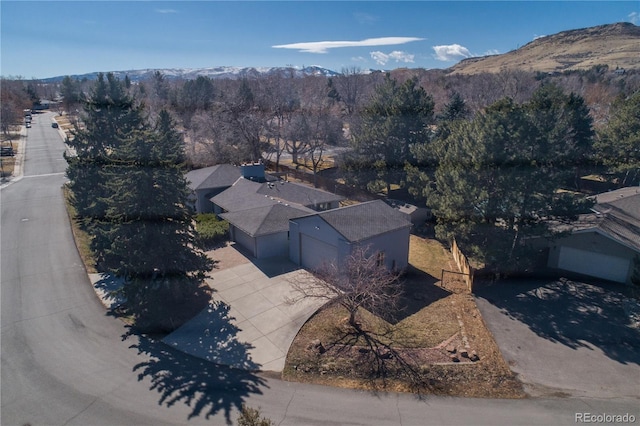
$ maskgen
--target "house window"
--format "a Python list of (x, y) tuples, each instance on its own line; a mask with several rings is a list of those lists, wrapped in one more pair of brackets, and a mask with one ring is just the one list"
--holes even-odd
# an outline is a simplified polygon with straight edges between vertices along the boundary
[(384, 264), (384, 252), (378, 252), (376, 256), (376, 266), (379, 267), (383, 266)]

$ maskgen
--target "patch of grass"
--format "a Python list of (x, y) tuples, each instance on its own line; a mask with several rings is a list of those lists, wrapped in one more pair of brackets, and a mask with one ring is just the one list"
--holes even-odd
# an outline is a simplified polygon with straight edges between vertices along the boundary
[(443, 245), (436, 240), (422, 238), (411, 234), (410, 239), (409, 262), (412, 266), (438, 280), (440, 279), (442, 269), (455, 270), (455, 264), (449, 251), (445, 249)]
[(90, 247), (91, 241), (91, 237), (87, 232), (83, 230), (75, 209), (71, 203), (72, 194), (68, 187), (63, 187), (63, 192), (65, 203), (77, 249), (84, 265), (88, 273), (97, 273), (95, 257)]
[[(0, 169), (0, 177), (7, 177), (13, 175), (15, 168), (16, 161), (16, 157), (15, 156), (11, 157), (0, 157), (1, 166)], [(14, 152), (17, 151), (17, 143), (14, 143)]]

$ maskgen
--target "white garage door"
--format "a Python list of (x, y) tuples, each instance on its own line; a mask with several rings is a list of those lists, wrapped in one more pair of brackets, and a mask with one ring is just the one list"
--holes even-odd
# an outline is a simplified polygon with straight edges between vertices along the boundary
[(560, 248), (558, 267), (562, 269), (612, 281), (624, 283), (626, 280), (630, 264), (630, 260), (613, 256), (591, 252), (564, 246)]
[(335, 262), (337, 258), (337, 248), (327, 243), (301, 233), (301, 265), (305, 268), (313, 270), (321, 266), (324, 262), (328, 263)]

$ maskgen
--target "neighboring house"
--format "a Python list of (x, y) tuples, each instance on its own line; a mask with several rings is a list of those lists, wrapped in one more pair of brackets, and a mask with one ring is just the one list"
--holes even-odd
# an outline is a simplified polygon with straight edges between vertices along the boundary
[(634, 257), (640, 254), (640, 187), (631, 187), (600, 194), (595, 197), (596, 204), (593, 208), (594, 213), (582, 216), (572, 227), (570, 235), (555, 241), (549, 252), (548, 266), (620, 283), (630, 283), (634, 265)]
[(368, 247), (373, 252), (379, 252), (379, 261), (383, 263), (390, 269), (404, 269), (408, 264), (409, 243), (411, 223), (408, 215), (402, 213), (380, 200), (376, 200), (295, 218), (290, 221), (289, 236), (289, 257), (295, 263), (312, 270), (327, 264), (339, 262), (351, 254), (354, 246)]
[(386, 199), (385, 202), (394, 208), (403, 213), (407, 214), (410, 218), (412, 224), (417, 225), (423, 225), (427, 221), (433, 219), (432, 213), (430, 209), (426, 207), (422, 207), (400, 200), (390, 199)]
[(192, 192), (192, 207), (198, 213), (202, 213), (213, 212), (213, 205), (210, 201), (211, 198), (233, 185), (241, 176), (241, 168), (227, 164), (221, 164), (191, 171), (186, 174), (188, 185)]

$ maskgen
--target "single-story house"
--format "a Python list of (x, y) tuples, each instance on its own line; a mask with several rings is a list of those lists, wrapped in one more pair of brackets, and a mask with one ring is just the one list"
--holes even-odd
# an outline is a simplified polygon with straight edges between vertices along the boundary
[(315, 211), (322, 211), (338, 207), (344, 197), (321, 190), (297, 183), (280, 180), (276, 180), (265, 173), (263, 164), (257, 164), (242, 166), (241, 176), (225, 190), (210, 198), (215, 213), (230, 212), (268, 205), (280, 202), (290, 204), (295, 204), (309, 208)]
[(379, 252), (380, 260), (390, 269), (404, 269), (408, 264), (410, 230), (412, 225), (409, 216), (397, 210), (380, 200), (376, 200), (291, 219), (289, 230), (289, 257), (295, 263), (305, 268), (313, 270), (325, 264), (336, 263), (351, 255), (354, 246), (366, 247), (372, 252)]
[(215, 211), (213, 205), (210, 201), (211, 198), (228, 188), (241, 177), (241, 171), (238, 167), (228, 164), (220, 164), (214, 166), (193, 170), (186, 174), (188, 185), (192, 192), (192, 207), (198, 213), (205, 213)]
[(548, 266), (593, 277), (621, 283), (630, 283), (634, 268), (634, 258), (640, 255), (640, 187), (630, 187), (597, 195), (595, 199), (596, 203), (591, 214), (581, 216), (573, 225), (568, 236), (555, 241), (549, 250)]

